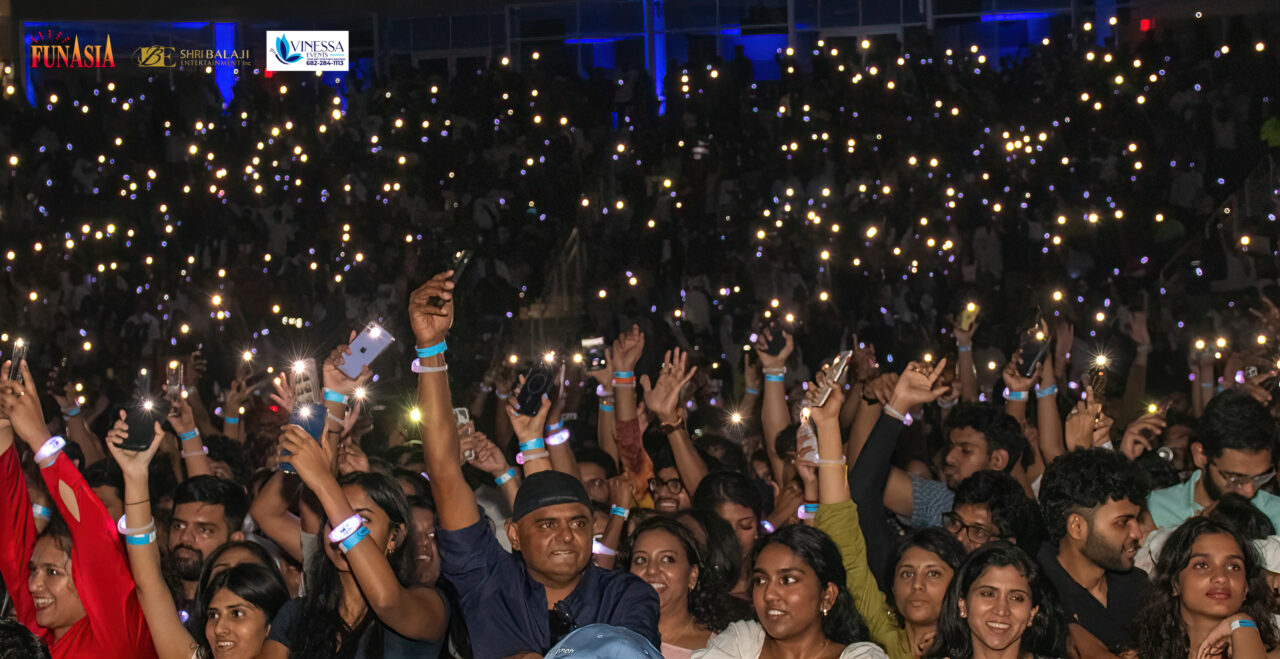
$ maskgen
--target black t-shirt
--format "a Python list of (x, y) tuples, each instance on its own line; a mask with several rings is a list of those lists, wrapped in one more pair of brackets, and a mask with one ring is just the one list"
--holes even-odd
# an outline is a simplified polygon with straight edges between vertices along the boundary
[[(426, 641), (417, 641), (400, 635), (376, 620), (372, 623), (380, 628), (383, 636), (383, 652), (377, 657), (370, 656), (367, 646), (372, 633), (364, 635), (355, 655), (355, 659), (436, 659), (441, 653), (440, 645)], [(301, 598), (296, 598), (286, 603), (277, 613), (272, 623), (268, 639), (276, 641), (289, 648), (303, 608)]]
[(1086, 589), (1074, 580), (1058, 561), (1058, 548), (1056, 544), (1046, 543), (1039, 552), (1037, 558), (1047, 577), (1055, 585), (1062, 607), (1072, 622), (1076, 622), (1115, 653), (1133, 648), (1135, 641), (1128, 630), (1149, 585), (1149, 576), (1138, 567), (1122, 573), (1108, 571), (1106, 575), (1107, 585), (1107, 602), (1105, 606)]

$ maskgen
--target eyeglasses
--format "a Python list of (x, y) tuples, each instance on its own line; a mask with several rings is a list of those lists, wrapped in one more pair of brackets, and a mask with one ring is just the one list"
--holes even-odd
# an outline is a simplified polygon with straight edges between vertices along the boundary
[(1253, 476), (1229, 472), (1223, 470), (1215, 464), (1211, 462), (1231, 488), (1240, 488), (1250, 484), (1255, 488), (1260, 488), (1272, 480), (1275, 476), (1275, 469)]
[(655, 494), (665, 492), (674, 495), (678, 495), (684, 490), (684, 486), (680, 478), (676, 477), (665, 481), (657, 478), (650, 478), (649, 485), (651, 491)]
[(585, 479), (583, 482), (584, 487), (589, 490), (604, 487), (607, 485), (607, 481), (602, 478)]
[(979, 545), (985, 544), (992, 539), (1004, 539), (997, 532), (980, 525), (966, 524), (960, 516), (953, 512), (943, 513), (942, 520), (944, 528), (954, 536), (958, 536), (963, 529), (971, 541)]

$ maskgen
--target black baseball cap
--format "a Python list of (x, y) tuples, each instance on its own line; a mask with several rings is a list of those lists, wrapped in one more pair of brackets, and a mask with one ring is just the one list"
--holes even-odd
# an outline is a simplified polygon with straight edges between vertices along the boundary
[(513, 520), (518, 521), (530, 512), (548, 506), (569, 503), (579, 503), (591, 509), (591, 501), (583, 485), (577, 478), (559, 471), (548, 470), (535, 473), (525, 478), (516, 495), (513, 508)]

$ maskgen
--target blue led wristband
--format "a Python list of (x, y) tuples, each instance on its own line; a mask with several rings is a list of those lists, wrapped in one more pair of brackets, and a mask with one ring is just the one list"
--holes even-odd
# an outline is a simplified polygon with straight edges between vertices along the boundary
[(763, 379), (767, 382), (773, 382), (780, 383), (784, 381), (784, 376), (782, 375), (766, 374)]
[(151, 544), (156, 541), (156, 533), (154, 530), (144, 535), (123, 535), (124, 542), (129, 545), (141, 546)]
[(348, 401), (348, 396), (330, 389), (324, 389), (323, 396), (324, 400), (328, 402), (333, 402), (345, 405)]
[(197, 429), (193, 429), (193, 430), (179, 434), (179, 440), (184, 441), (194, 439), (200, 435)]
[(519, 444), (519, 452), (525, 452), (545, 448), (545, 443), (543, 438), (535, 438), (533, 439)]
[(1056, 395), (1058, 392), (1058, 388), (1055, 384), (1042, 388), (1038, 388), (1036, 395), (1037, 399), (1041, 399)]
[(515, 478), (516, 474), (516, 469), (512, 467), (494, 478), (496, 485), (501, 486)]

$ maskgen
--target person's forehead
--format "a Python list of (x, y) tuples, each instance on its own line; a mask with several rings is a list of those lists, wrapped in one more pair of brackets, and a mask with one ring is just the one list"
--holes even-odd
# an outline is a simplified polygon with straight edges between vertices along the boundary
[(579, 463), (579, 469), (583, 480), (587, 480), (597, 478), (603, 478), (605, 474), (604, 468), (594, 463), (585, 461)]
[(991, 519), (989, 507), (985, 504), (956, 504), (952, 512), (962, 519), (966, 524), (981, 523), (989, 523)]
[(984, 434), (975, 428), (966, 426), (961, 428), (955, 428), (950, 431), (949, 438), (953, 444), (970, 444), (981, 447), (986, 445), (986, 439)]
[(175, 506), (173, 515), (175, 520), (210, 522), (222, 521), (225, 515), (224, 505), (220, 504), (214, 504), (203, 502), (187, 502)]
[(1214, 460), (1220, 470), (1228, 471), (1250, 475), (1264, 472), (1271, 468), (1271, 453), (1267, 451), (1248, 451), (1233, 449), (1225, 449)]

